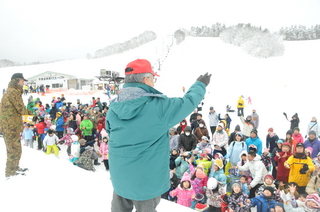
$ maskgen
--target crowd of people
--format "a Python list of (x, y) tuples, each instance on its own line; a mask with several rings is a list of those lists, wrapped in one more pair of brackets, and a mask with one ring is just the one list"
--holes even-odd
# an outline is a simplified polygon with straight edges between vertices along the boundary
[[(92, 97), (92, 103), (84, 104), (78, 99), (76, 103), (68, 102), (65, 96), (53, 97), (51, 102), (44, 105), (40, 99), (30, 96), (26, 109), (21, 103), (22, 86), (24, 79), (22, 73), (14, 74), (4, 95), (0, 109), (1, 131), (7, 146), (7, 162), (6, 175), (10, 176), (26, 171), (18, 166), (21, 151), (10, 151), (22, 145), (16, 142), (16, 133), (11, 130), (17, 126), (10, 123), (15, 111), (8, 111), (8, 106), (4, 103), (12, 103), (6, 99), (13, 96), (8, 93), (14, 93), (22, 109), (15, 120), (26, 114), (34, 115), (33, 121), (25, 124), (21, 136), (27, 146), (33, 147), (33, 143), (47, 154), (59, 155), (59, 145), (68, 145), (67, 152), (71, 163), (87, 170), (94, 171), (101, 157), (106, 169), (109, 170), (114, 191), (112, 203), (112, 211), (131, 211), (134, 205), (138, 211), (154, 211), (160, 201), (160, 197), (199, 211), (228, 211), (245, 212), (256, 206), (258, 212), (279, 211), (305, 211), (320, 212), (320, 188), (320, 154), (319, 127), (315, 116), (311, 119), (305, 138), (301, 135), (297, 113), (292, 118), (290, 128), (283, 139), (274, 132), (273, 128), (269, 128), (265, 139), (266, 149), (258, 135), (258, 117), (255, 110), (245, 118), (242, 109), (237, 112), (243, 126), (237, 125), (232, 133), (230, 129), (231, 117), (227, 114), (222, 117), (210, 106), (208, 116), (209, 122), (208, 126), (198, 111), (191, 112), (204, 97), (205, 87), (209, 84), (211, 75), (201, 75), (186, 93), (182, 101), (178, 98), (168, 98), (153, 88), (156, 75), (147, 60), (139, 59), (128, 64), (125, 70), (126, 75), (124, 87), (119, 96), (110, 102), (109, 109), (107, 103), (102, 103), (99, 98)], [(139, 133), (142, 124), (147, 125), (153, 132)], [(123, 169), (130, 173), (130, 177), (123, 174)], [(165, 107), (168, 113), (163, 113)], [(189, 123), (186, 119), (190, 115)], [(18, 161), (12, 160), (15, 156)], [(129, 134), (132, 138), (127, 140)]]
[[(200, 211), (250, 211), (251, 207), (257, 206), (258, 211), (318, 211), (320, 204), (319, 191), (320, 181), (316, 180), (320, 177), (320, 150), (319, 131), (315, 131), (318, 127), (317, 121), (314, 116), (309, 124), (313, 130), (309, 130), (305, 140), (302, 136), (298, 127), (288, 130), (284, 139), (278, 137), (273, 128), (269, 128), (265, 140), (265, 149), (255, 126), (251, 121), (255, 111), (244, 119), (240, 113), (240, 118), (243, 122), (243, 126), (236, 125), (234, 132), (230, 132), (228, 124), (230, 117), (226, 115), (222, 119), (211, 106), (208, 116), (210, 128), (206, 126), (201, 114), (195, 110), (190, 116), (190, 125), (186, 118), (169, 130), (170, 138), (170, 156), (169, 161), (171, 188), (161, 197)], [(67, 153), (71, 162), (84, 169), (94, 171), (94, 165), (100, 165), (97, 159), (101, 158), (107, 171), (109, 170), (108, 157), (108, 134), (105, 130), (108, 107), (106, 102), (101, 103), (99, 98), (92, 97), (92, 104), (84, 104), (78, 99), (76, 104), (68, 102), (62, 93), (61, 97), (53, 98), (51, 103), (44, 106), (39, 98), (33, 99), (30, 95), (28, 108), (32, 109), (34, 116), (33, 122), (26, 124), (22, 136), (26, 146), (33, 148), (33, 142), (37, 141), (37, 150), (43, 150), (48, 154), (60, 155), (58, 145), (68, 145)]]
[(100, 165), (99, 158), (101, 157), (106, 169), (109, 170), (108, 161), (108, 135), (105, 130), (106, 118), (108, 107), (106, 102), (101, 102), (99, 96), (98, 98), (92, 97), (92, 102), (84, 104), (78, 98), (76, 103), (68, 102), (63, 93), (60, 97), (53, 97), (50, 103), (43, 104), (39, 97), (34, 99), (32, 95), (29, 96), (27, 108), (32, 112), (34, 116), (32, 121), (28, 123), (24, 123), (24, 129), (21, 135), (25, 146), (32, 148), (34, 143), (36, 143), (36, 150), (42, 150), (48, 155), (52, 153), (57, 157), (59, 157), (60, 145), (67, 145), (67, 155), (69, 156), (69, 160), (76, 165), (87, 170), (95, 171), (94, 165)]
[(220, 114), (215, 113), (214, 107), (210, 107), (208, 116), (210, 128), (206, 126), (201, 114), (196, 111), (190, 116), (190, 125), (186, 119), (180, 122), (178, 127), (170, 129), (170, 149), (171, 153), (170, 160), (171, 187), (169, 192), (162, 196), (179, 204), (201, 211), (235, 211), (245, 212), (256, 206), (258, 212), (271, 211), (320, 211), (320, 181), (320, 157), (319, 124), (314, 116), (308, 126), (307, 134), (303, 137), (298, 126), (294, 126), (293, 130), (289, 129), (284, 139), (278, 137), (273, 128), (269, 128), (265, 138), (265, 149), (258, 135), (257, 125), (252, 118), (257, 115), (255, 109), (244, 119), (242, 111), (238, 114), (243, 124), (241, 131), (241, 126), (237, 125), (234, 132), (230, 133), (228, 122), (229, 116), (225, 115), (224, 119), (220, 119)]

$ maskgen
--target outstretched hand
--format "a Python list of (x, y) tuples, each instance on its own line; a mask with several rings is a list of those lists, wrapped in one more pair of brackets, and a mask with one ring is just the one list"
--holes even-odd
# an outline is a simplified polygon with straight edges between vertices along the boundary
[(206, 86), (210, 83), (210, 79), (212, 75), (210, 74), (209, 76), (208, 72), (203, 75), (200, 75), (197, 79), (197, 81), (203, 82)]

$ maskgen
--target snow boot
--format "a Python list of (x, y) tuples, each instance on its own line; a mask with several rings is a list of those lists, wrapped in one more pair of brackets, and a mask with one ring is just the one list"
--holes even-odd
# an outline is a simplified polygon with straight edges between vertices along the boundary
[(27, 168), (20, 168), (15, 172), (19, 173), (23, 173), (27, 171), (29, 171), (29, 169)]
[(101, 165), (98, 161), (98, 159), (94, 160), (94, 165)]

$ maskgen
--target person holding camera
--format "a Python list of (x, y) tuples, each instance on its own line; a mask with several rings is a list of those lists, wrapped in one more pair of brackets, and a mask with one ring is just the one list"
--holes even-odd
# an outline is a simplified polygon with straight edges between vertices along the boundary
[(305, 193), (305, 190), (308, 183), (310, 179), (310, 175), (313, 171), (315, 168), (314, 163), (313, 165), (312, 159), (305, 154), (305, 147), (303, 143), (298, 143), (296, 147), (296, 153), (288, 158), (288, 159), (284, 164), (286, 168), (290, 169), (288, 182), (293, 182), (297, 183), (299, 187), (298, 190), (299, 193)]

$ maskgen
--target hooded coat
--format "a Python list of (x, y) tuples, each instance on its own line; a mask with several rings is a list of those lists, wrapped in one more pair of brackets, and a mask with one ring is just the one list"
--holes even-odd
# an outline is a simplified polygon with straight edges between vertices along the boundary
[(237, 142), (239, 141), (233, 141), (229, 146), (227, 151), (227, 155), (225, 157), (227, 160), (229, 157), (229, 161), (233, 164), (231, 165), (236, 165), (241, 159), (239, 158), (239, 154), (240, 156), (242, 152), (247, 150), (247, 146), (245, 142), (243, 141)]
[[(125, 83), (119, 96), (110, 103), (107, 119), (107, 131), (110, 137), (109, 144), (109, 157), (110, 173), (111, 179), (115, 193), (120, 196), (129, 199), (138, 201), (151, 199), (159, 196), (168, 191), (170, 186), (169, 165), (169, 129), (174, 126), (190, 114), (203, 98), (206, 91), (206, 85), (198, 80), (193, 84), (185, 95), (181, 98), (169, 98), (150, 86), (140, 83)], [(124, 169), (130, 174), (130, 177), (122, 173)], [(152, 171), (149, 170), (152, 166)]]
[(258, 184), (263, 184), (264, 182), (264, 178), (268, 173), (262, 161), (261, 162), (261, 158), (259, 155), (255, 155), (257, 156), (251, 161), (249, 161), (242, 166), (238, 166), (239, 171), (250, 171), (251, 174), (253, 179), (250, 184), (250, 185), (252, 188), (256, 186)]
[(181, 184), (174, 190), (170, 192), (170, 196), (175, 197), (176, 195), (178, 199), (177, 202), (179, 204), (187, 207), (191, 207), (192, 203), (192, 201), (195, 197), (195, 192), (191, 185), (191, 182), (189, 174), (185, 174), (181, 180), (181, 183), (185, 181), (189, 181), (190, 185), (190, 188), (186, 189), (181, 187)]

